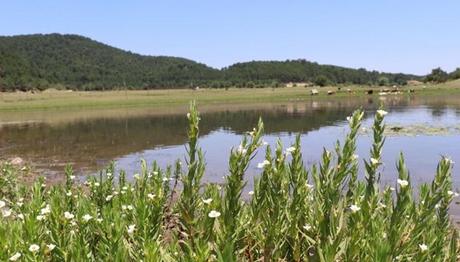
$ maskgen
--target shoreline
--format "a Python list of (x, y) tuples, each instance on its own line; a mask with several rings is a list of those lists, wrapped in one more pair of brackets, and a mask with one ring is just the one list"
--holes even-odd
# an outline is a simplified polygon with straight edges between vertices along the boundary
[[(340, 99), (358, 97), (370, 97), (375, 98), (379, 97), (410, 96), (438, 96), (454, 93), (460, 93), (460, 81), (452, 81), (442, 84), (433, 85), (407, 86), (399, 89), (399, 93), (395, 94), (379, 95), (380, 91), (384, 89), (393, 89), (388, 87), (370, 87), (356, 86), (340, 87), (294, 87), (272, 88), (250, 88), (210, 89), (191, 90), (187, 89), (141, 90), (106, 91), (77, 91), (73, 92), (54, 90), (45, 91), (38, 93), (24, 92), (0, 93), (0, 112), (42, 111), (126, 108), (126, 109), (161, 108), (177, 109), (189, 104), (189, 101), (194, 100), (201, 106), (206, 105), (238, 105), (250, 103), (287, 102), (300, 102), (315, 99)], [(319, 95), (310, 95), (313, 89), (319, 90)], [(372, 94), (367, 94), (367, 90), (372, 90)], [(329, 95), (328, 90), (335, 93)]]

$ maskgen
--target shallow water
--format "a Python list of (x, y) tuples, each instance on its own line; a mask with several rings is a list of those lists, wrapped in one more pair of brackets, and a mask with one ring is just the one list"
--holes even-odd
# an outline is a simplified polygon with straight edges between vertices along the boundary
[[(403, 152), (414, 183), (431, 182), (434, 175), (437, 163), (442, 155), (447, 155), (456, 162), (460, 163), (460, 132), (456, 131), (460, 124), (460, 95), (426, 97), (408, 96), (396, 96), (306, 100), (272, 104), (271, 103), (248, 105), (210, 106), (198, 107), (202, 113), (200, 145), (206, 153), (207, 169), (204, 179), (207, 182), (220, 182), (227, 171), (227, 164), (230, 149), (238, 145), (243, 134), (255, 126), (260, 116), (265, 122), (265, 141), (274, 146), (279, 137), (286, 147), (292, 143), (297, 133), (301, 134), (303, 156), (306, 164), (312, 164), (317, 162), (324, 147), (333, 151), (335, 141), (344, 137), (347, 131), (346, 117), (356, 109), (362, 107), (366, 112), (363, 127), (369, 127), (372, 123), (373, 115), (381, 103), (389, 113), (386, 119), (388, 126), (404, 127), (401, 135), (393, 134), (387, 138), (383, 153), (382, 183), (391, 184), (395, 182), (396, 172), (395, 163), (400, 152)], [(0, 153), (2, 158), (21, 157), (51, 176), (58, 176), (62, 173), (64, 164), (70, 163), (80, 175), (94, 174), (96, 170), (103, 168), (110, 160), (116, 160), (118, 169), (124, 169), (132, 176), (139, 168), (140, 159), (144, 158), (150, 163), (155, 159), (162, 167), (172, 163), (177, 159), (184, 159), (187, 121), (185, 116), (186, 106), (181, 108), (169, 109), (148, 108), (138, 109), (118, 109), (93, 111), (0, 113)], [(358, 141), (358, 153), (361, 158), (367, 157), (371, 142), (366, 132), (362, 132)], [(263, 152), (259, 152), (247, 172), (247, 179), (251, 188), (253, 176), (261, 172), (255, 167), (263, 158)], [(454, 167), (454, 184), (456, 188), (460, 186), (459, 169)], [(436, 128), (450, 128), (451, 132), (435, 132)], [(427, 126), (432, 132), (424, 133), (423, 129), (413, 127)]]

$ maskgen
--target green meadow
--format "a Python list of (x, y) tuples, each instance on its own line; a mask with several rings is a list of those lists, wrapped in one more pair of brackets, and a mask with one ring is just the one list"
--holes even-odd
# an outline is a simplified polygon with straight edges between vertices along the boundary
[[(239, 88), (217, 89), (203, 88), (198, 90), (184, 89), (153, 90), (137, 91), (133, 90), (113, 91), (70, 91), (48, 90), (40, 92), (6, 92), (0, 93), (0, 111), (14, 111), (68, 109), (111, 108), (129, 107), (134, 108), (183, 106), (193, 99), (200, 105), (242, 104), (266, 102), (274, 102), (297, 101), (337, 97), (342, 98), (361, 96), (370, 96), (366, 91), (373, 90), (372, 96), (378, 96), (380, 91), (386, 89), (396, 89), (391, 87), (341, 86), (319, 87), (298, 87), (268, 88)], [(413, 95), (441, 95), (460, 92), (460, 81), (451, 81), (443, 84), (431, 84), (400, 87), (400, 95), (408, 95), (410, 90), (414, 91)], [(319, 90), (319, 94), (314, 96), (310, 95), (313, 89)], [(328, 91), (334, 91), (333, 95), (328, 95)]]

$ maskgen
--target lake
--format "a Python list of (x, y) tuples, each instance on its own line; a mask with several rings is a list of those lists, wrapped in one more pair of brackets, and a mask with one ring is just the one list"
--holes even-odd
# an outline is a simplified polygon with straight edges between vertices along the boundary
[[(303, 157), (308, 166), (317, 162), (324, 147), (332, 151), (336, 140), (344, 137), (348, 130), (346, 118), (356, 109), (361, 107), (365, 110), (364, 129), (371, 126), (374, 113), (382, 103), (388, 112), (386, 122), (389, 127), (403, 128), (401, 132), (390, 132), (383, 150), (382, 183), (394, 185), (397, 175), (395, 165), (400, 151), (404, 153), (414, 183), (431, 182), (435, 173), (437, 163), (442, 155), (450, 156), (454, 162), (460, 163), (460, 95), (438, 96), (426, 96), (390, 95), (379, 97), (322, 98), (280, 103), (217, 105), (198, 106), (201, 112), (200, 145), (204, 150), (207, 163), (205, 182), (222, 182), (222, 177), (226, 175), (230, 148), (238, 146), (243, 134), (252, 129), (261, 116), (265, 125), (264, 140), (273, 146), (279, 138), (287, 148), (294, 140), (296, 134), (301, 133)], [(52, 178), (61, 176), (66, 163), (71, 163), (80, 176), (93, 174), (112, 160), (116, 160), (117, 168), (126, 170), (130, 177), (140, 168), (140, 159), (145, 159), (150, 163), (155, 160), (162, 166), (173, 163), (177, 159), (184, 160), (187, 122), (186, 116), (187, 106), (171, 109), (158, 107), (130, 109), (84, 110), (68, 112), (0, 112), (0, 151), (2, 158), (21, 157)], [(368, 157), (371, 141), (368, 131), (362, 130), (358, 140), (358, 153), (361, 158)], [(252, 187), (253, 177), (261, 172), (255, 166), (264, 159), (263, 149), (255, 158), (247, 173), (248, 186)], [(455, 188), (460, 187), (459, 171), (455, 166), (453, 179)]]

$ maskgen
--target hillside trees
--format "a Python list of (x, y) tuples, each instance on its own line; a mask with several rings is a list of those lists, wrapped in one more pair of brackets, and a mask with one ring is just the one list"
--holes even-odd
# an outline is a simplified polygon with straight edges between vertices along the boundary
[(449, 77), (448, 73), (444, 71), (440, 68), (439, 67), (434, 69), (433, 68), (432, 72), (425, 77), (424, 81), (427, 82), (442, 83), (447, 81)]
[(390, 84), (403, 84), (410, 79), (421, 80), (418, 76), (412, 75), (383, 73), (375, 71), (369, 71), (363, 68), (355, 69), (329, 65), (322, 65), (302, 59), (281, 61), (257, 61), (238, 63), (219, 70), (191, 60), (177, 57), (155, 56), (145, 56), (126, 51), (106, 45), (82, 36), (74, 35), (46, 34), (46, 35), (37, 34), (7, 37), (0, 37), (0, 66), (1, 70), (0, 83), (2, 90), (19, 90), (44, 89), (49, 87), (82, 90), (135, 89), (170, 88), (193, 88), (197, 86), (220, 88), (237, 87), (278, 87), (290, 82), (297, 83), (301, 82), (308, 83), (320, 82), (320, 84), (378, 84), (379, 79), (383, 77), (387, 78)]

